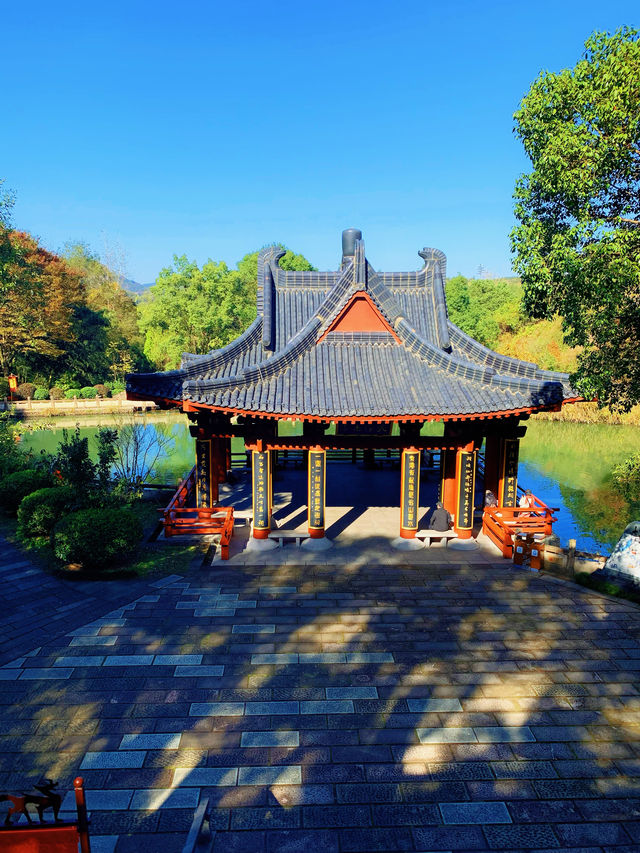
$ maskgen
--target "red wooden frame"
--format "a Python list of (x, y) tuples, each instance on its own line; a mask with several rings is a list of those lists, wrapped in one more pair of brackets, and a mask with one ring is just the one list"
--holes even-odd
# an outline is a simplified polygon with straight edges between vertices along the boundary
[(515, 532), (521, 532), (527, 534), (541, 534), (547, 536), (552, 534), (552, 525), (557, 519), (553, 515), (557, 508), (551, 508), (538, 499), (534, 497), (534, 504), (530, 507), (485, 507), (483, 517), (483, 531), (502, 552), (504, 558), (511, 559), (513, 555), (513, 539)]
[(196, 485), (196, 467), (194, 467), (187, 478), (181, 482), (167, 507), (160, 511), (163, 516), (162, 520), (165, 537), (180, 535), (220, 535), (221, 553), (222, 559), (228, 559), (230, 542), (233, 532), (233, 507), (200, 507), (188, 506), (189, 501), (195, 493)]
[(0, 826), (0, 850), (4, 853), (78, 853), (79, 846), (81, 853), (91, 853), (83, 777), (79, 777), (74, 780), (74, 789), (78, 819), (72, 823), (32, 824), (21, 826)]

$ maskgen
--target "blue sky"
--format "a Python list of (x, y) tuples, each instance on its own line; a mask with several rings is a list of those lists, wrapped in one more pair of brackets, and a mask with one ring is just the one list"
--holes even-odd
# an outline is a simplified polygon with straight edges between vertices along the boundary
[(1, 23), (3, 89), (0, 176), (15, 193), (14, 225), (35, 234), (53, 251), (70, 241), (84, 241), (122, 266), (126, 275), (141, 282), (152, 281), (175, 254), (234, 263), (247, 252), (277, 240), (306, 255), (318, 268), (336, 268), (340, 258), (340, 230), (353, 225), (363, 230), (370, 262), (378, 269), (416, 269), (422, 264), (416, 253), (424, 245), (440, 248), (448, 255), (449, 274), (477, 275), (479, 266), (496, 275), (510, 274), (509, 232), (513, 224), (512, 186), (528, 163), (512, 131), (514, 111), (537, 73), (574, 65), (590, 32), (640, 24), (638, 2), (487, 2), (294, 2), (123, 2), (73, 3), (36, 0), (28, 5), (4, 4)]

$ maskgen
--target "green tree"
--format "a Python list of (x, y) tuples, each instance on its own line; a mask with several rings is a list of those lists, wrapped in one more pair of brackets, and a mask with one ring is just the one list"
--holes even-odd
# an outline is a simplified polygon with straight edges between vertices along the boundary
[(73, 319), (76, 308), (84, 303), (84, 289), (80, 279), (63, 259), (45, 250), (28, 234), (11, 230), (6, 234), (7, 250), (0, 271), (0, 370), (5, 375), (10, 369), (24, 376), (40, 371), (59, 359), (75, 337)]
[[(91, 376), (100, 373), (94, 381), (106, 379), (109, 374), (116, 381), (123, 380), (125, 373), (132, 370), (144, 370), (150, 367), (143, 352), (144, 340), (138, 326), (135, 302), (123, 288), (119, 276), (101, 262), (100, 258), (84, 243), (67, 244), (65, 254), (70, 266), (80, 274), (86, 287), (86, 308), (105, 319), (100, 339), (95, 342), (101, 345), (104, 355), (98, 367), (96, 346), (92, 346), (89, 360), (93, 367), (87, 371)], [(92, 324), (96, 328), (101, 325), (95, 317)]]
[(518, 280), (492, 279), (468, 279), (459, 275), (447, 281), (446, 288), (447, 305), (451, 320), (469, 335), (490, 348), (496, 348), (501, 334), (513, 331), (524, 323), (520, 308), (521, 304), (521, 288)]
[(524, 304), (529, 313), (536, 318), (551, 318), (556, 313), (562, 316), (566, 343), (582, 348), (573, 382), (586, 397), (597, 397), (600, 403), (626, 409), (640, 400), (640, 33), (624, 27), (613, 35), (595, 32), (585, 43), (585, 52), (575, 67), (555, 73), (543, 72), (532, 85), (515, 115), (515, 131), (532, 163), (532, 172), (520, 177), (515, 188), (515, 213), (519, 223), (511, 234), (515, 265), (524, 283)]
[[(138, 306), (140, 328), (145, 334), (144, 352), (148, 359), (163, 370), (178, 367), (183, 352), (202, 353), (222, 347), (240, 335), (256, 317), (257, 262), (258, 251), (245, 255), (238, 263), (235, 271), (222, 262), (207, 261), (201, 268), (185, 256), (174, 256), (173, 265), (161, 271), (155, 284), (142, 298)], [(287, 269), (314, 269), (306, 258), (288, 251), (280, 264)]]

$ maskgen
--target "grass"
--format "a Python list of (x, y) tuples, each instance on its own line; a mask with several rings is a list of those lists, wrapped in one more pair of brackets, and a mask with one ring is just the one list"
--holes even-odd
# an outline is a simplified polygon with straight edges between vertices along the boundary
[(620, 586), (610, 581), (600, 578), (594, 578), (589, 572), (582, 572), (575, 575), (575, 582), (584, 587), (615, 597), (631, 601), (640, 605), (640, 589), (636, 590)]
[(599, 408), (596, 402), (579, 402), (564, 406), (559, 412), (543, 412), (536, 414), (535, 418), (541, 420), (560, 421), (574, 423), (600, 424), (615, 425), (640, 425), (640, 405), (635, 406), (628, 412), (615, 412), (606, 407)]

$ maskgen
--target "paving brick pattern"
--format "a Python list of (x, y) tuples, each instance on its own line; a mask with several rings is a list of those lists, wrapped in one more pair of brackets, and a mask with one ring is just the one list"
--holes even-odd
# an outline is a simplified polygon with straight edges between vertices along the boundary
[[(640, 850), (640, 694), (638, 683), (640, 608), (507, 566), (460, 564), (456, 565), (208, 567), (141, 588), (117, 607), (95, 595), (72, 610), (92, 617), (68, 622), (66, 632), (6, 634), (17, 618), (5, 609), (5, 665), (0, 669), (0, 790), (23, 787), (43, 775), (58, 779), (67, 791), (78, 772), (85, 776), (95, 852), (181, 851), (197, 803), (205, 796), (214, 805), (215, 851), (360, 853), (366, 851), (568, 850), (602, 853)], [(60, 589), (49, 605), (57, 613)], [(70, 792), (62, 808), (73, 808)]]

